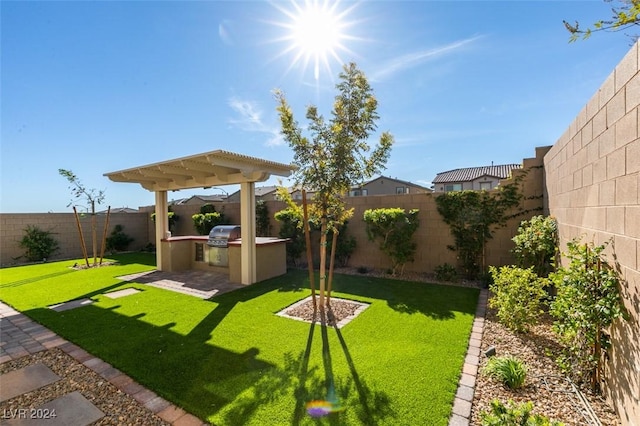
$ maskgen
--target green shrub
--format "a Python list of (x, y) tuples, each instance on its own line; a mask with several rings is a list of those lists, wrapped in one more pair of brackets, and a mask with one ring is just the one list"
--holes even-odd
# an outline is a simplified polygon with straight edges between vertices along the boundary
[[(343, 267), (347, 266), (349, 260), (356, 247), (356, 241), (354, 237), (347, 233), (347, 229), (348, 221), (345, 221), (338, 234), (336, 245), (335, 261), (337, 265)], [(327, 255), (330, 255), (331, 247), (331, 242), (334, 234), (329, 229), (327, 237)]]
[(482, 371), (488, 376), (500, 381), (508, 387), (512, 389), (516, 389), (523, 386), (527, 373), (527, 369), (524, 363), (516, 357), (509, 355), (499, 357), (495, 356), (490, 358)]
[(536, 323), (538, 317), (542, 312), (542, 302), (546, 295), (545, 287), (548, 283), (548, 279), (540, 278), (533, 272), (533, 268), (525, 269), (513, 266), (504, 266), (498, 269), (492, 265), (489, 269), (493, 279), (493, 283), (489, 287), (493, 294), (489, 301), (490, 307), (497, 309), (497, 315), (501, 323), (513, 330), (519, 332), (527, 332), (529, 326)]
[(491, 409), (488, 411), (480, 411), (481, 426), (564, 426), (564, 424), (555, 420), (551, 420), (545, 416), (538, 414), (532, 414), (533, 403), (527, 402), (516, 405), (511, 399), (508, 406), (495, 398), (491, 403)]
[(297, 212), (290, 208), (277, 211), (274, 216), (281, 224), (279, 233), (279, 237), (291, 240), (286, 245), (286, 249), (287, 259), (290, 264), (297, 266), (300, 257), (306, 248), (304, 232), (300, 217)]
[(620, 294), (620, 276), (616, 270), (607, 264), (603, 252), (607, 245), (581, 244), (577, 239), (567, 243), (568, 253), (563, 254), (570, 260), (568, 267), (559, 268), (557, 272), (550, 274), (551, 280), (555, 283), (557, 294), (551, 305), (550, 314), (555, 317), (554, 330), (559, 334), (565, 350), (558, 360), (561, 367), (578, 383), (589, 382), (593, 390), (598, 391), (603, 373), (603, 354), (611, 345), (608, 330), (615, 319), (626, 316)]
[(224, 224), (226, 220), (224, 212), (216, 212), (215, 207), (210, 204), (204, 204), (200, 209), (200, 213), (192, 215), (194, 226), (199, 235), (208, 235), (213, 227)]
[(255, 207), (256, 215), (256, 236), (266, 237), (271, 235), (271, 226), (268, 207), (264, 200), (258, 200)]
[(134, 241), (134, 239), (125, 233), (123, 231), (124, 226), (117, 224), (114, 228), (109, 237), (106, 238), (106, 249), (110, 251), (123, 251), (127, 249), (130, 243)]
[(526, 268), (533, 266), (535, 271), (538, 276), (545, 277), (551, 272), (553, 263), (557, 252), (558, 240), (558, 236), (557, 221), (552, 217), (539, 215), (533, 217), (528, 221), (522, 221), (518, 230), (518, 234), (511, 240), (515, 242), (515, 247), (512, 251), (517, 260), (518, 266)]
[(456, 267), (445, 262), (444, 264), (436, 266), (435, 271), (435, 275), (437, 280), (441, 281), (450, 282), (458, 282), (458, 273)]
[(59, 250), (59, 244), (52, 235), (52, 232), (39, 229), (37, 226), (32, 225), (28, 225), (24, 230), (25, 234), (19, 242), (20, 247), (25, 249), (25, 257), (30, 261), (44, 261), (57, 251)]

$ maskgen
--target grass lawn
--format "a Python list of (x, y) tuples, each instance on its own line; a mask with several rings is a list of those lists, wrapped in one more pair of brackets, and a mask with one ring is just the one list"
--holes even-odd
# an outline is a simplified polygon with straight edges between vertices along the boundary
[[(0, 299), (124, 372), (165, 398), (207, 421), (217, 425), (358, 424), (429, 425), (447, 425), (468, 342), (479, 290), (336, 274), (333, 296), (370, 303), (369, 307), (353, 321), (340, 329), (315, 325), (280, 317), (275, 313), (310, 294), (306, 272), (298, 271), (206, 300), (135, 283), (123, 283), (114, 277), (154, 268), (154, 258), (146, 253), (114, 256), (120, 265), (79, 271), (69, 269), (73, 261), (0, 269)], [(335, 400), (342, 409), (318, 420), (308, 415), (305, 404), (315, 400)], [(93, 298), (94, 304), (63, 312), (52, 311), (46, 306), (84, 297)], [(106, 298), (103, 293), (133, 286), (143, 291), (118, 299)]]

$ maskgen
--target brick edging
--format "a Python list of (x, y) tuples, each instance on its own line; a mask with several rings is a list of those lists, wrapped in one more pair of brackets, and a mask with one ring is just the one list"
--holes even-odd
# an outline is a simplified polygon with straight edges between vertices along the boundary
[(451, 426), (470, 426), (472, 405), (475, 390), (476, 378), (477, 377), (481, 351), (481, 342), (484, 329), (485, 318), (488, 298), (488, 289), (481, 289), (478, 301), (466, 356), (463, 367), (453, 405), (452, 412), (448, 425)]

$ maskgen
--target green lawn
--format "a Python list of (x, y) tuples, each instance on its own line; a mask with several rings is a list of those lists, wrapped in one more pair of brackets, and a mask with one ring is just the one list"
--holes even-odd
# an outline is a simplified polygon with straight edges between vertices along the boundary
[[(358, 424), (429, 425), (447, 425), (464, 358), (479, 292), (473, 289), (343, 275), (335, 276), (334, 296), (371, 303), (359, 317), (341, 329), (310, 324), (276, 316), (276, 312), (310, 294), (306, 272), (298, 271), (213, 298), (208, 301), (140, 284), (121, 282), (114, 277), (154, 268), (152, 255), (136, 254), (116, 257), (120, 265), (80, 271), (68, 269), (73, 261), (0, 269), (0, 299), (95, 355), (110, 363), (160, 395), (207, 421), (217, 425)], [(336, 399), (343, 409), (318, 420), (307, 415), (306, 406), (309, 401)], [(45, 306), (90, 296), (95, 304), (58, 313)], [(113, 300), (102, 293), (134, 286), (143, 292)]]

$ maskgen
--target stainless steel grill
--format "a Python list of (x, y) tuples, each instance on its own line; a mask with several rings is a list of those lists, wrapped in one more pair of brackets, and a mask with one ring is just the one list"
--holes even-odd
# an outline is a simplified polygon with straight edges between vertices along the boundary
[(219, 225), (214, 227), (213, 227), (209, 234), (207, 243), (208, 247), (208, 259), (209, 265), (228, 267), (228, 242), (239, 239), (241, 235), (240, 226), (236, 225)]

